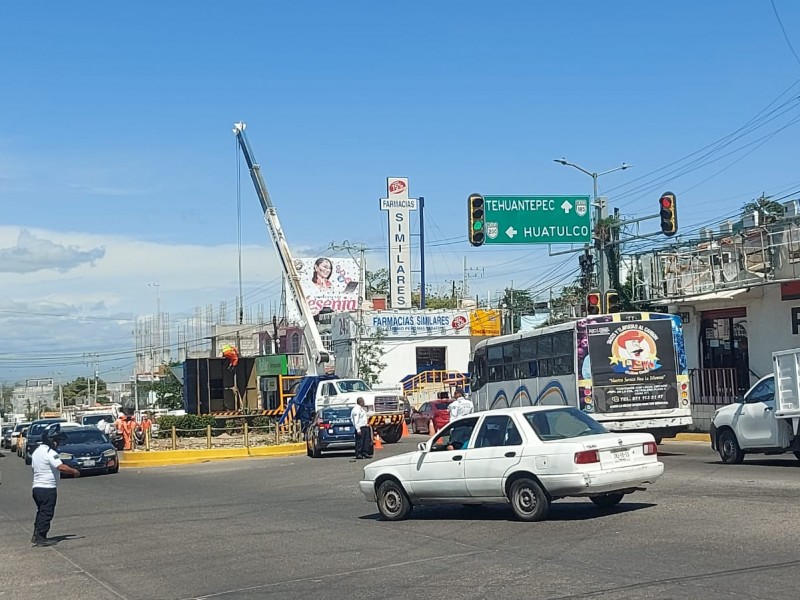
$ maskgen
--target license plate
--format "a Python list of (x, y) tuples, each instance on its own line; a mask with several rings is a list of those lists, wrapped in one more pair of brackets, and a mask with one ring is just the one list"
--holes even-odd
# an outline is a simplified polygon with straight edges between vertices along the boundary
[(83, 461), (83, 466), (90, 467), (95, 466), (95, 460), (91, 459), (87, 459)]
[(629, 462), (631, 459), (630, 454), (628, 450), (612, 450), (611, 452), (614, 462)]
[(347, 426), (343, 426), (345, 427), (339, 427), (340, 431), (345, 432), (349, 432), (351, 431), (351, 427)]

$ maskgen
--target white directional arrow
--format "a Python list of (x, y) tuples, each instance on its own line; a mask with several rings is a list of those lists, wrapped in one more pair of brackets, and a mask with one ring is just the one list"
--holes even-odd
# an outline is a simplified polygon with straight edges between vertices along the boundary
[(562, 203), (561, 207), (564, 211), (565, 213), (569, 214), (570, 211), (573, 207), (571, 203), (567, 200), (566, 200)]
[(518, 232), (517, 230), (512, 227), (514, 226), (510, 226), (505, 232), (508, 237), (512, 239)]

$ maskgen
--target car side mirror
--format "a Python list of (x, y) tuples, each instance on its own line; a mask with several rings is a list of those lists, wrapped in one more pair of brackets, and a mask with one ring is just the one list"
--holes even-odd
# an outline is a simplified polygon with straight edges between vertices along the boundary
[(735, 402), (738, 403), (745, 403), (745, 400), (743, 395), (737, 395), (735, 399)]
[(418, 445), (418, 450), (422, 452), (427, 452), (427, 443), (425, 442), (420, 442)]

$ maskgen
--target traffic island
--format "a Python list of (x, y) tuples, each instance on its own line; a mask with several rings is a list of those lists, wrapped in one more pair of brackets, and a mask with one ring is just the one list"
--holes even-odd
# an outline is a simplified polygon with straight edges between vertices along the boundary
[(202, 463), (222, 460), (241, 459), (255, 457), (277, 457), (301, 455), (306, 452), (306, 443), (292, 443), (259, 447), (173, 450), (160, 451), (156, 450), (147, 451), (141, 450), (120, 452), (120, 468), (131, 468), (152, 467)]
[(677, 433), (674, 438), (664, 438), (664, 441), (671, 442), (683, 442), (690, 441), (701, 442), (705, 442), (710, 444), (710, 436), (708, 433), (696, 432)]

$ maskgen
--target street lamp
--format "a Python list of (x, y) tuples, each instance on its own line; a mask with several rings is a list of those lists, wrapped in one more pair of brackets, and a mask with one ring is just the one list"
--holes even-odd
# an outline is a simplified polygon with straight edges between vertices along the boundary
[[(596, 172), (590, 171), (574, 163), (568, 161), (564, 158), (559, 159), (552, 159), (557, 163), (566, 166), (572, 167), (591, 177), (593, 181), (593, 205), (595, 209), (595, 226), (604, 216), (604, 208), (598, 200), (598, 188), (597, 179), (602, 176), (618, 171), (625, 170), (633, 166), (623, 162), (620, 166), (601, 172)], [(605, 259), (604, 250), (604, 241), (601, 239), (601, 246), (597, 253), (597, 261), (599, 273), (599, 285), (601, 294), (604, 294), (607, 288)]]

